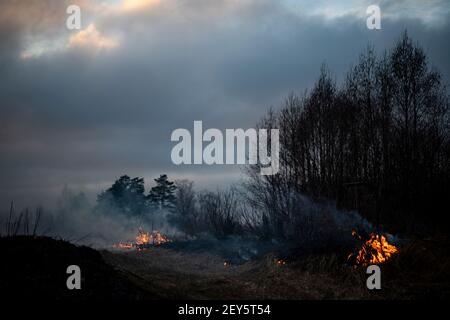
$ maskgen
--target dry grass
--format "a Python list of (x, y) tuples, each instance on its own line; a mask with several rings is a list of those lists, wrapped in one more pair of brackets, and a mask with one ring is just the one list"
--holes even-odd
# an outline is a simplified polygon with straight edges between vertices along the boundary
[(286, 261), (286, 264), (277, 264), (278, 258), (274, 253), (240, 265), (224, 265), (223, 258), (206, 253), (187, 253), (159, 247), (138, 252), (134, 251), (119, 253), (103, 252), (104, 259), (115, 267), (129, 274), (134, 283), (157, 296), (172, 299), (325, 299), (443, 299), (450, 297), (450, 242), (444, 239), (413, 241), (400, 248), (400, 253), (381, 266), (382, 276), (382, 289), (373, 291), (367, 289), (365, 268), (350, 266), (342, 257), (332, 253), (312, 254)]
[(129, 272), (134, 282), (146, 290), (167, 298), (200, 299), (352, 299), (371, 298), (370, 292), (365, 288), (365, 283), (360, 270), (347, 265), (342, 265), (335, 256), (317, 256), (308, 258), (301, 262), (288, 262), (279, 265), (277, 256), (269, 254), (257, 260), (251, 261), (241, 265), (225, 265), (223, 259), (214, 255), (185, 253), (163, 248), (153, 248), (144, 251), (119, 253), (103, 252), (104, 259), (123, 272)]
[[(60, 299), (106, 299), (110, 298), (141, 299), (355, 299), (445, 299), (450, 296), (450, 242), (444, 239), (417, 240), (400, 247), (400, 253), (381, 266), (382, 274), (382, 290), (370, 291), (366, 288), (366, 269), (349, 265), (342, 256), (331, 252), (326, 253), (294, 254), (283, 263), (278, 263), (280, 257), (272, 253), (240, 265), (233, 265), (219, 256), (205, 252), (196, 253), (160, 247), (139, 251), (132, 250), (124, 252), (98, 251), (85, 247), (78, 247), (65, 241), (45, 237), (15, 236), (11, 237), (0, 237), (0, 247), (4, 260), (0, 268), (8, 277), (0, 278), (0, 288), (10, 294), (49, 297)], [(66, 275), (64, 271), (68, 264), (78, 264), (84, 272), (84, 291), (79, 295), (65, 290), (61, 283), (65, 283)], [(20, 289), (27, 286), (26, 292)]]

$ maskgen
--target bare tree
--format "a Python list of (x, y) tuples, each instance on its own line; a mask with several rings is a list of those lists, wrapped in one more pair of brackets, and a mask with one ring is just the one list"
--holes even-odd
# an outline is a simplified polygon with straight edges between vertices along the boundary
[(356, 202), (340, 201), (343, 205), (351, 209), (357, 209), (378, 225), (388, 225), (395, 230), (412, 231), (427, 221), (433, 226), (444, 226), (440, 207), (444, 207), (449, 196), (450, 176), (449, 104), (448, 95), (439, 73), (428, 66), (427, 58), (422, 49), (413, 43), (405, 32), (393, 49), (379, 58), (370, 46), (350, 70), (341, 88), (337, 88), (333, 77), (326, 67), (322, 67), (319, 78), (311, 90), (300, 97), (290, 94), (278, 112), (270, 111), (260, 124), (263, 128), (280, 128), (280, 170), (277, 176), (259, 176), (258, 166), (249, 166), (247, 170), (248, 180), (246, 184), (248, 201), (251, 207), (260, 212), (258, 219), (265, 231), (276, 237), (290, 237), (289, 229), (302, 213), (297, 201), (298, 194), (305, 194), (317, 200), (324, 199), (340, 200), (348, 191), (349, 187), (364, 189)]

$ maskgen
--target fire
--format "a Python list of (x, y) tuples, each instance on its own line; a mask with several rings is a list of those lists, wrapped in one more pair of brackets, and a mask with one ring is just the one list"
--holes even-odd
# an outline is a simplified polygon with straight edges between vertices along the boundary
[(279, 266), (285, 265), (286, 263), (287, 262), (281, 259), (279, 259), (274, 262)]
[(138, 228), (138, 234), (136, 237), (135, 242), (122, 242), (113, 246), (114, 248), (125, 249), (131, 249), (136, 248), (139, 250), (151, 246), (157, 246), (170, 241), (166, 236), (162, 234), (158, 231), (154, 231), (150, 233), (143, 230), (144, 229)]
[(170, 240), (165, 236), (158, 231), (154, 231), (150, 236), (149, 244), (150, 242), (154, 245), (160, 245), (167, 242), (170, 242)]
[(121, 249), (131, 249), (133, 248), (133, 244), (131, 243), (121, 243), (113, 245), (113, 247)]
[(150, 243), (150, 239), (151, 237), (149, 233), (144, 231), (141, 229), (139, 229), (138, 232), (138, 234), (136, 238), (136, 245), (145, 245)]
[[(362, 247), (359, 251), (356, 256), (356, 264), (360, 265), (365, 266), (373, 264), (381, 264), (385, 262), (398, 252), (398, 248), (394, 245), (390, 244), (387, 240), (385, 236), (372, 233), (369, 239), (363, 243)], [(357, 232), (353, 230), (352, 235), (357, 236)], [(349, 258), (353, 257), (354, 255), (350, 253)], [(358, 237), (360, 240), (361, 238), (359, 235)]]

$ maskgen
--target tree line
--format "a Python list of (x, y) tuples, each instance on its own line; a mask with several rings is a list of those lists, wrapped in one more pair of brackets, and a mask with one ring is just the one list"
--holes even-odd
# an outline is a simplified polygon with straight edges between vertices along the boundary
[(122, 176), (114, 182), (112, 186), (98, 195), (96, 209), (100, 211), (112, 211), (129, 216), (144, 217), (154, 210), (159, 209), (173, 209), (175, 200), (174, 191), (176, 188), (173, 182), (168, 180), (168, 176), (164, 174), (154, 180), (156, 185), (145, 195), (145, 185), (144, 179), (139, 177), (131, 178), (127, 175)]
[(154, 180), (155, 184), (146, 195), (144, 179), (139, 177), (132, 178), (127, 175), (120, 176), (109, 188), (98, 195), (95, 211), (103, 213), (123, 215), (129, 217), (139, 218), (143, 222), (151, 222), (155, 215), (163, 215), (172, 226), (176, 227), (188, 236), (193, 236), (203, 233), (211, 234), (219, 238), (238, 233), (238, 229), (243, 229), (238, 220), (238, 196), (234, 189), (213, 192), (209, 191), (194, 192), (193, 181), (185, 180), (169, 181), (168, 175), (164, 174)]
[(332, 199), (345, 208), (356, 209), (380, 227), (387, 227), (394, 232), (426, 232), (432, 230), (448, 228), (448, 202), (450, 198), (450, 163), (449, 102), (447, 89), (443, 83), (441, 74), (430, 66), (424, 50), (409, 37), (406, 31), (393, 48), (380, 56), (370, 47), (361, 54), (358, 61), (349, 71), (342, 86), (338, 86), (329, 70), (324, 66), (317, 81), (311, 90), (301, 95), (290, 95), (277, 112), (270, 111), (260, 124), (263, 128), (276, 127), (280, 129), (280, 174), (272, 177), (260, 177), (255, 166), (248, 169), (250, 200), (279, 230), (274, 233), (283, 232), (283, 224), (289, 224), (299, 209), (295, 204), (295, 194), (306, 194), (317, 200)]

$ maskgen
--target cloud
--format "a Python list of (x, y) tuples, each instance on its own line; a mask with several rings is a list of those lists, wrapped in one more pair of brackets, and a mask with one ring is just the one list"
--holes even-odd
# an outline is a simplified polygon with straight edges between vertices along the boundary
[(17, 53), (23, 51), (25, 47), (30, 47), (35, 43), (43, 43), (50, 42), (51, 39), (57, 39), (61, 34), (65, 33), (66, 9), (70, 4), (76, 4), (83, 8), (87, 16), (93, 9), (92, 0), (25, 0), (21, 1), (7, 0), (2, 0), (0, 3), (0, 48), (3, 52), (10, 51)]
[[(375, 32), (366, 29), (365, 16), (345, 15), (348, 11), (342, 1), (334, 2), (344, 15), (327, 20), (317, 15), (327, 10), (320, 1), (296, 1), (290, 5), (270, 0), (166, 0), (146, 6), (136, 11), (118, 10), (114, 12), (105, 8), (123, 8), (124, 2), (81, 1), (83, 30), (69, 31), (65, 29), (65, 1), (0, 1), (8, 22), (0, 19), (0, 102), (0, 210), (11, 200), (25, 204), (49, 203), (65, 184), (85, 190), (93, 196), (120, 175), (144, 176), (147, 182), (162, 173), (169, 173), (171, 178), (190, 177), (198, 182), (198, 187), (206, 186), (212, 188), (238, 180), (239, 167), (174, 166), (170, 159), (170, 133), (177, 128), (192, 128), (193, 120), (203, 120), (205, 128), (252, 128), (270, 106), (276, 106), (292, 91), (301, 93), (315, 82), (321, 63), (326, 62), (339, 81), (369, 42), (380, 52), (391, 47), (404, 29), (425, 48), (433, 65), (442, 71), (445, 79), (450, 79), (449, 23), (424, 28), (420, 17), (399, 18), (383, 20), (383, 30)], [(433, 2), (444, 14), (449, 6), (441, 2)], [(26, 53), (34, 59), (20, 59), (20, 53)], [(405, 11), (413, 6), (408, 2), (403, 4)], [(51, 6), (51, 12), (46, 11), (45, 5)]]
[[(6, 26), (0, 27), (0, 39), (3, 31), (4, 37), (17, 38), (9, 35), (8, 28), (14, 26), (24, 34), (20, 54), (22, 58), (36, 58), (48, 53), (50, 54), (81, 47), (94, 50), (116, 48), (119, 43), (118, 37), (138, 31), (153, 34), (163, 25), (176, 24), (193, 24), (194, 28), (202, 25), (206, 30), (195, 29), (198, 33), (207, 32), (209, 27), (240, 25), (249, 19), (253, 22), (261, 21), (262, 27), (270, 22), (263, 19), (276, 17), (289, 20), (296, 18), (307, 25), (311, 21), (319, 21), (334, 28), (341, 28), (353, 22), (364, 21), (367, 17), (366, 10), (369, 5), (378, 4), (381, 8), (383, 22), (388, 21), (416, 21), (429, 28), (443, 28), (447, 23), (450, 12), (450, 5), (444, 0), (435, 0), (424, 2), (417, 0), (379, 0), (374, 3), (370, 0), (340, 0), (331, 2), (322, 0), (284, 0), (280, 3), (264, 0), (219, 0), (215, 1), (195, 0), (188, 1), (178, 0), (126, 0), (116, 1), (78, 0), (74, 2), (82, 8), (83, 24), (88, 26), (76, 34), (64, 30), (65, 8), (73, 1), (66, 0), (62, 1), (48, 0), (42, 2), (31, 0), (20, 2), (21, 4), (30, 2), (30, 6), (16, 5), (14, 1), (7, 0), (4, 5), (2, 17)], [(187, 25), (185, 30), (191, 30), (191, 26)], [(104, 36), (107, 29), (109, 36)]]
[(74, 48), (79, 47), (83, 48), (104, 49), (111, 49), (116, 47), (119, 45), (119, 41), (116, 39), (107, 37), (103, 35), (99, 32), (94, 24), (90, 24), (87, 28), (78, 32), (70, 37), (68, 43), (68, 48)]
[(329, 22), (340, 20), (344, 18), (357, 19), (366, 19), (366, 9), (371, 5), (378, 5), (382, 13), (382, 18), (390, 21), (415, 20), (427, 27), (441, 27), (447, 23), (450, 12), (450, 6), (447, 0), (433, 0), (429, 1), (415, 0), (337, 0), (333, 1), (319, 0), (284, 0), (284, 5), (290, 10), (301, 16), (321, 18)]
[[(38, 58), (45, 54), (57, 54), (69, 50), (80, 48), (96, 52), (100, 50), (116, 48), (119, 44), (118, 35), (112, 36), (106, 36), (103, 31), (99, 29), (98, 25), (104, 25), (108, 28), (114, 26), (115, 22), (125, 18), (130, 15), (137, 13), (141, 14), (160, 4), (160, 0), (125, 0), (113, 3), (93, 0), (61, 1), (49, 0), (42, 2), (29, 0), (29, 6), (15, 5), (15, 2), (7, 1), (4, 5), (3, 16), (5, 25), (15, 27), (18, 34), (12, 38), (20, 38), (17, 45), (21, 48), (20, 57), (24, 59)], [(65, 28), (65, 22), (67, 18), (66, 11), (67, 6), (76, 4), (81, 8), (82, 22), (86, 27), (80, 31), (70, 31)], [(24, 0), (21, 4), (28, 2)]]
[(131, 12), (143, 10), (153, 7), (159, 4), (160, 4), (160, 0), (124, 0), (118, 5), (118, 9), (125, 12)]

